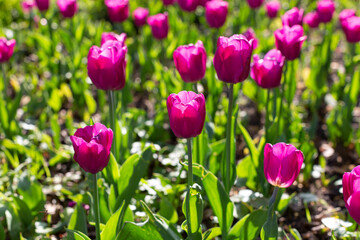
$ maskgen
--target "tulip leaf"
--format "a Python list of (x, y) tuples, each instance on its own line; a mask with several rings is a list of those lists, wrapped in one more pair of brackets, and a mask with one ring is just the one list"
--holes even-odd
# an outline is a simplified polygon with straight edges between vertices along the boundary
[[(191, 187), (189, 192), (188, 190), (182, 206), (182, 210), (187, 220), (190, 219), (190, 223), (191, 233), (193, 234), (199, 232), (199, 229), (201, 233), (201, 230), (200, 225), (202, 221), (203, 213), (203, 207), (201, 194), (197, 189), (196, 187)], [(189, 195), (190, 195), (189, 204), (190, 212), (190, 216), (187, 215), (187, 203)], [(188, 229), (186, 228), (186, 229), (188, 233)], [(185, 226), (187, 227), (187, 223)]]
[(215, 227), (210, 229), (205, 232), (204, 232), (203, 236), (203, 240), (209, 240), (214, 239), (219, 236), (221, 235), (221, 229), (219, 227)]
[(68, 225), (68, 229), (71, 230), (76, 230), (85, 234), (87, 234), (87, 224), (86, 215), (83, 207), (78, 203), (75, 208), (74, 212), (72, 214)]
[(104, 177), (107, 182), (112, 184), (117, 185), (119, 177), (120, 177), (119, 168), (119, 166), (115, 159), (113, 154), (111, 152), (110, 154), (109, 161), (107, 166), (106, 168), (102, 170)]
[(146, 240), (163, 239), (159, 233), (158, 233), (153, 225), (149, 223), (149, 220), (145, 221), (147, 222), (137, 224), (132, 222), (125, 222), (125, 223), (122, 229), (118, 235), (116, 239), (117, 240), (137, 240), (141, 239), (142, 240)]
[(115, 239), (120, 230), (123, 220), (124, 213), (125, 215), (126, 208), (124, 208), (124, 201), (121, 206), (110, 218), (107, 222), (102, 232), (101, 233), (101, 239)]
[(167, 197), (163, 196), (162, 195), (160, 203), (160, 207), (159, 214), (169, 220), (170, 223), (176, 224), (178, 220), (178, 216), (177, 212), (175, 208), (172, 204)]
[(83, 233), (79, 231), (75, 230), (67, 229), (66, 230), (68, 234), (68, 239), (71, 240), (91, 240), (90, 238)]

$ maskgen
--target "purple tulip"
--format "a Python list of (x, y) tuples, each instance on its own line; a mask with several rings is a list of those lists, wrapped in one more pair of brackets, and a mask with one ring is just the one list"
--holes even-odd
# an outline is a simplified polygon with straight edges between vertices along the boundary
[(137, 27), (140, 27), (146, 24), (146, 21), (149, 14), (149, 10), (145, 8), (139, 7), (138, 8), (134, 10), (133, 15), (134, 22)]
[(253, 49), (256, 49), (258, 45), (258, 38), (257, 40), (256, 35), (253, 29), (252, 28), (248, 28), (244, 33), (242, 33), (246, 38), (248, 41), (252, 40), (252, 43)]
[(174, 4), (176, 0), (163, 0), (163, 4), (166, 6)]
[(0, 63), (5, 62), (6, 62), (10, 59), (13, 54), (16, 43), (16, 41), (15, 39), (7, 40), (6, 38), (2, 37), (0, 39)]
[(177, 0), (178, 4), (182, 10), (189, 12), (195, 11), (198, 6), (201, 5), (201, 0)]
[(335, 10), (335, 3), (331, 0), (322, 0), (317, 3), (317, 10), (316, 10), (318, 14), (320, 22), (325, 23), (327, 23), (331, 21), (333, 14)]
[(37, 6), (40, 11), (47, 11), (49, 7), (49, 0), (35, 0)]
[(251, 56), (253, 48), (252, 45), (252, 40), (248, 41), (245, 36), (241, 35), (234, 35), (229, 38), (220, 36), (217, 42), (217, 47), (213, 61), (215, 69), (217, 73), (218, 78), (222, 81), (229, 83), (236, 83), (244, 81), (249, 75), (250, 67)]
[(345, 9), (341, 11), (339, 15), (339, 18), (340, 22), (341, 22), (345, 20), (350, 17), (355, 16), (356, 16), (356, 13), (354, 9)]
[(320, 22), (319, 20), (319, 16), (317, 12), (315, 11), (313, 12), (309, 12), (311, 13), (306, 14), (303, 20), (305, 24), (306, 24), (311, 28), (316, 28), (318, 27)]
[(285, 13), (282, 17), (282, 22), (284, 26), (288, 26), (291, 27), (295, 25), (302, 25), (303, 19), (304, 10), (302, 9), (299, 10), (297, 7), (295, 7), (285, 12)]
[(125, 41), (127, 36), (126, 33), (122, 33), (118, 35), (118, 34), (111, 32), (103, 32), (101, 38), (101, 46), (106, 42), (110, 40), (111, 41), (118, 41), (123, 45), (121, 46), (125, 46)]
[(211, 0), (213, 1), (208, 1), (205, 6), (205, 14), (207, 22), (211, 28), (219, 28), (224, 25), (227, 16), (228, 10), (228, 2), (220, 0)]
[(200, 0), (200, 5), (204, 7), (205, 7), (207, 2), (212, 1), (210, 0)]
[(24, 0), (23, 2), (22, 0), (21, 6), (24, 13), (27, 13), (31, 11), (33, 7), (34, 8), (36, 5), (36, 4), (34, 0)]
[(59, 8), (61, 14), (62, 14), (64, 18), (72, 18), (75, 14), (76, 13), (78, 8), (76, 0), (57, 0), (57, 4)]
[(148, 17), (147, 21), (150, 26), (152, 31), (152, 35), (157, 39), (163, 39), (167, 37), (169, 28), (168, 17), (168, 15), (166, 11), (165, 13), (161, 13)]
[(94, 125), (83, 128), (78, 128), (73, 136), (70, 136), (73, 146), (75, 154), (74, 155), (74, 159), (80, 166), (84, 171), (94, 174), (104, 169), (108, 164), (113, 137), (113, 131), (105, 126), (99, 123), (95, 123)]
[(254, 59), (251, 69), (251, 76), (260, 87), (268, 89), (275, 88), (279, 86), (281, 81), (282, 71), (285, 59), (282, 55), (280, 51), (276, 49), (272, 49), (265, 55), (263, 59), (260, 59), (258, 55), (254, 55), (253, 59)]
[(345, 34), (346, 38), (349, 43), (356, 43), (360, 41), (360, 17), (355, 16), (347, 18), (343, 21), (342, 22), (342, 27)]
[(301, 47), (303, 43), (306, 39), (307, 37), (303, 35), (303, 30), (302, 26), (298, 25), (291, 27), (285, 25), (282, 29), (279, 29), (274, 32), (275, 40), (275, 44), (277, 49), (280, 50), (287, 60), (293, 60), (299, 57), (300, 55)]
[(303, 153), (291, 144), (279, 143), (273, 145), (266, 143), (264, 151), (264, 173), (266, 178), (269, 183), (275, 186), (282, 188), (286, 188), (292, 185), (294, 181), (295, 181), (299, 174), (304, 160)]
[(266, 10), (266, 12), (267, 14), (270, 19), (274, 18), (277, 16), (279, 9), (280, 11), (281, 6), (280, 2), (279, 2), (276, 0), (268, 2), (265, 6)]
[(129, 1), (127, 0), (105, 0), (105, 5), (106, 5), (110, 20), (113, 22), (122, 22), (126, 20), (129, 16)]
[(206, 65), (206, 61), (207, 55), (204, 47), (202, 41), (199, 40), (195, 45), (191, 44), (178, 47), (174, 52), (173, 57), (176, 68), (180, 75), (182, 79), (186, 82), (195, 82), (200, 80), (205, 77)]
[(265, 0), (247, 0), (247, 2), (250, 7), (250, 8), (255, 9), (259, 8), (262, 4), (264, 1)]
[(126, 78), (125, 74), (126, 66), (126, 61), (125, 57), (127, 52), (127, 47), (118, 41), (113, 41), (109, 40), (104, 43), (100, 48), (96, 46), (92, 46), (89, 51), (88, 58), (88, 62), (87, 66), (88, 74), (93, 83), (98, 89), (107, 90), (119, 90), (123, 88), (125, 84)]
[(343, 193), (345, 204), (346, 207), (349, 212), (350, 216), (359, 224), (360, 224), (360, 166), (356, 166), (351, 172), (345, 172), (343, 176), (342, 182), (343, 188)]
[(197, 94), (191, 91), (182, 91), (177, 94), (172, 94), (168, 97), (167, 102), (167, 106), (170, 123), (170, 126), (176, 137), (181, 138), (189, 138), (198, 136), (202, 131), (204, 125), (206, 113), (205, 103), (205, 99), (203, 94)]

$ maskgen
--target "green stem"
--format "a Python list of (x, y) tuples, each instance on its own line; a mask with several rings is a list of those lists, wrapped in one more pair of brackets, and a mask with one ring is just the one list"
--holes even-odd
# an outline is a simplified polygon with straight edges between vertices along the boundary
[(275, 120), (277, 112), (277, 92), (278, 88), (274, 88), (273, 91), (273, 117), (272, 115), (273, 122)]
[(100, 240), (100, 213), (98, 201), (99, 197), (98, 192), (97, 178), (97, 174), (92, 174), (93, 176), (93, 180), (94, 200), (94, 205), (93, 207), (95, 215), (95, 219), (96, 235), (96, 240)]
[(269, 210), (271, 207), (275, 202), (276, 198), (279, 188), (280, 187), (275, 187), (272, 195), (269, 201)]
[(230, 174), (231, 154), (231, 124), (232, 120), (233, 102), (233, 84), (230, 84), (229, 91), (229, 97), (228, 114), (227, 118), (226, 137), (226, 173), (224, 181), (225, 185), (225, 188), (228, 193), (230, 192), (230, 187), (231, 189), (230, 182), (231, 177)]
[(270, 91), (272, 90), (268, 89), (267, 92), (266, 110), (265, 123), (265, 137), (267, 144), (269, 141), (268, 142), (269, 137), (268, 130), (269, 130), (269, 126), (270, 120), (269, 122), (270, 111), (269, 107), (270, 103)]
[(4, 97), (6, 97), (7, 85), (6, 71), (5, 67), (5, 63), (2, 63), (1, 66), (2, 66), (3, 82), (3, 86), (4, 90), (3, 88), (4, 93)]
[(186, 210), (187, 220), (188, 232), (188, 236), (189, 240), (193, 239), (192, 238), (191, 226), (190, 208), (190, 189), (193, 184), (192, 162), (192, 157), (191, 142), (191, 138), (187, 138), (188, 157), (188, 191), (186, 199)]
[(284, 71), (283, 76), (284, 80), (282, 84), (281, 97), (279, 113), (278, 118), (277, 125), (277, 129), (278, 135), (279, 137), (281, 133), (280, 132), (280, 123), (282, 112), (283, 106), (283, 102), (285, 94), (286, 77), (287, 73), (287, 62), (289, 61), (285, 61)]
[(108, 92), (108, 96), (110, 104), (109, 103), (110, 107), (110, 126), (113, 131), (113, 137), (112, 148), (112, 152), (116, 159), (117, 159), (116, 150), (117, 142), (116, 144), (117, 139), (116, 130), (116, 120), (117, 122), (116, 113), (116, 107), (115, 94), (113, 91), (109, 90)]

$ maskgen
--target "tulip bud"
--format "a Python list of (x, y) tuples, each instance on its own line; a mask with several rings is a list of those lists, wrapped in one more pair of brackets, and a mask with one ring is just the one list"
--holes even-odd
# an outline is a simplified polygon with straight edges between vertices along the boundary
[(320, 20), (319, 22), (319, 17), (317, 12), (311, 12), (307, 14), (306, 14), (303, 20), (305, 24), (306, 23), (310, 28), (317, 28), (319, 26)]
[(57, 4), (59, 8), (61, 14), (62, 14), (64, 18), (72, 18), (75, 14), (76, 13), (78, 8), (76, 0), (57, 0)]
[(177, 0), (178, 4), (182, 10), (189, 12), (195, 11), (197, 7), (201, 4), (201, 0)]
[(94, 125), (83, 128), (78, 128), (73, 136), (69, 136), (72, 142), (75, 154), (74, 155), (74, 159), (80, 166), (84, 171), (94, 174), (104, 169), (108, 164), (113, 137), (113, 131), (105, 126), (99, 123), (95, 123)]
[(105, 5), (106, 5), (110, 20), (113, 22), (122, 22), (126, 20), (128, 18), (129, 14), (129, 1), (127, 0), (105, 0)]
[(119, 35), (115, 33), (111, 32), (107, 33), (108, 32), (103, 32), (101, 38), (101, 46), (106, 42), (110, 40), (111, 41), (116, 41), (120, 42), (122, 46), (125, 46), (125, 41), (127, 36), (126, 33), (122, 33)]
[(359, 224), (360, 224), (360, 166), (356, 166), (351, 172), (345, 172), (343, 176), (342, 182), (343, 188), (343, 193), (345, 204), (346, 207), (349, 212), (350, 216)]
[(93, 83), (98, 89), (107, 90), (119, 90), (123, 88), (125, 84), (126, 78), (125, 80), (126, 61), (125, 57), (127, 52), (127, 47), (118, 41), (112, 41), (108, 40), (100, 48), (96, 46), (91, 46), (88, 56), (88, 62), (87, 66), (88, 74)]
[(246, 38), (248, 41), (252, 40), (252, 45), (253, 49), (256, 49), (258, 45), (258, 38), (257, 40), (256, 35), (253, 29), (252, 28), (248, 28), (243, 34)]
[(14, 49), (16, 44), (16, 40), (15, 39), (7, 40), (6, 38), (2, 37), (0, 39), (0, 63), (5, 62), (6, 62), (10, 59), (13, 54)]
[(139, 7), (138, 8), (134, 10), (133, 15), (134, 22), (137, 27), (140, 27), (146, 24), (146, 21), (149, 14), (149, 10), (145, 8)]
[(244, 81), (249, 75), (250, 67), (251, 56), (253, 48), (252, 45), (252, 40), (248, 41), (245, 36), (241, 35), (234, 35), (229, 38), (221, 36), (217, 42), (217, 50), (216, 50), (213, 62), (218, 78), (222, 81), (229, 83), (236, 83)]
[(191, 44), (178, 47), (174, 52), (173, 57), (176, 68), (180, 75), (182, 79), (186, 82), (195, 82), (200, 80), (204, 78), (206, 69), (206, 58), (207, 58), (205, 49), (203, 45), (202, 41), (199, 40), (195, 45)]
[(160, 13), (153, 16), (148, 17), (147, 21), (151, 28), (153, 37), (157, 39), (163, 39), (167, 37), (168, 31), (169, 30), (168, 15), (166, 11), (164, 14)]
[(360, 17), (355, 16), (347, 18), (343, 21), (342, 22), (342, 27), (345, 34), (346, 38), (349, 43), (356, 43), (360, 41)]
[(206, 3), (212, 0), (200, 0), (200, 5), (204, 7), (205, 7)]
[(333, 14), (335, 10), (335, 3), (331, 0), (322, 0), (317, 3), (317, 11), (319, 18), (320, 22), (325, 23), (330, 22), (332, 18)]
[(356, 16), (356, 14), (355, 10), (351, 9), (345, 9), (341, 11), (339, 15), (339, 19), (341, 23), (343, 21), (350, 17), (355, 16)]
[(224, 25), (227, 16), (228, 10), (228, 2), (220, 0), (214, 0), (207, 2), (205, 6), (205, 14), (207, 22), (211, 28), (219, 28)]
[(247, 2), (250, 7), (250, 8), (254, 9), (259, 8), (262, 4), (264, 0), (247, 0)]
[(266, 143), (264, 151), (264, 173), (266, 178), (269, 183), (275, 186), (282, 188), (286, 188), (292, 185), (294, 181), (295, 181), (299, 174), (304, 160), (303, 153), (291, 144), (279, 143), (273, 145)]
[(285, 27), (285, 25), (291, 27), (295, 25), (302, 25), (303, 20), (303, 16), (304, 10), (302, 9), (299, 10), (297, 7), (295, 7), (285, 12), (285, 13), (282, 17), (282, 22)]
[(265, 5), (266, 11), (267, 14), (270, 19), (275, 18), (277, 16), (279, 9), (280, 11), (281, 6), (280, 2), (279, 2), (275, 0), (270, 2), (269, 2)]
[(34, 0), (24, 0), (23, 2), (22, 0), (21, 6), (24, 13), (29, 13), (32, 9), (33, 8), (37, 5), (36, 4)]
[(170, 123), (170, 126), (176, 137), (181, 138), (189, 138), (198, 136), (202, 131), (204, 125), (206, 113), (205, 104), (205, 99), (203, 94), (197, 94), (191, 91), (182, 91), (177, 94), (172, 94), (168, 97), (167, 102), (167, 106)]
[(280, 50), (287, 60), (293, 60), (299, 57), (300, 55), (301, 47), (303, 43), (306, 39), (307, 37), (303, 35), (303, 30), (302, 26), (298, 25), (292, 26), (294, 27), (289, 27), (285, 25), (282, 29), (279, 29), (274, 32), (275, 40), (275, 44), (277, 49)]
[(37, 6), (40, 11), (47, 11), (49, 7), (49, 0), (35, 0)]
[(163, 4), (166, 6), (174, 4), (176, 0), (163, 0)]
[(254, 55), (253, 59), (254, 59), (251, 70), (251, 76), (260, 87), (268, 89), (278, 87), (281, 81), (282, 71), (285, 59), (282, 55), (280, 51), (275, 49), (271, 49), (264, 57), (264, 59), (260, 59), (258, 55)]

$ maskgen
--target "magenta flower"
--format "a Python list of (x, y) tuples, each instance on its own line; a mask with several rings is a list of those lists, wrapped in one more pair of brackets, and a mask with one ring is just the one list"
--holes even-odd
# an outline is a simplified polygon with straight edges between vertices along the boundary
[(208, 1), (205, 6), (205, 14), (207, 22), (211, 28), (219, 28), (224, 25), (227, 16), (228, 10), (228, 2), (220, 0), (211, 0), (213, 1)]
[(35, 0), (36, 4), (36, 5), (40, 11), (47, 11), (49, 7), (49, 0)]
[(244, 81), (249, 75), (250, 69), (251, 54), (253, 49), (252, 44), (252, 40), (248, 41), (245, 36), (241, 35), (234, 35), (229, 38), (220, 36), (217, 42), (217, 49), (213, 61), (214, 67), (217, 73), (218, 78), (222, 81), (229, 83), (236, 83)]
[(325, 23), (330, 22), (335, 11), (335, 3), (331, 0), (322, 0), (317, 3), (317, 11), (319, 18), (320, 22)]
[(72, 142), (75, 154), (74, 155), (74, 159), (80, 166), (84, 171), (94, 174), (104, 169), (108, 164), (113, 137), (113, 131), (105, 126), (99, 123), (95, 123), (94, 125), (83, 128), (78, 128), (73, 136), (69, 136)]
[(16, 41), (15, 39), (7, 40), (6, 38), (2, 37), (0, 39), (0, 63), (5, 62), (6, 62), (10, 59), (13, 54), (16, 43)]
[(274, 145), (267, 143), (264, 150), (264, 173), (266, 178), (269, 183), (275, 186), (282, 188), (286, 188), (292, 185), (294, 181), (295, 181), (299, 174), (304, 160), (303, 153), (291, 144), (282, 143), (278, 143)]
[(31, 11), (33, 7), (34, 8), (36, 5), (36, 4), (34, 0), (24, 0), (23, 2), (22, 0), (21, 6), (24, 13), (27, 13)]
[(281, 6), (280, 2), (279, 2), (276, 0), (268, 2), (265, 6), (266, 10), (266, 12), (267, 14), (270, 19), (274, 18), (277, 16), (279, 9), (280, 11)]
[(247, 2), (250, 7), (250, 8), (255, 9), (260, 7), (264, 1), (265, 0), (247, 0)]
[(57, 0), (57, 4), (59, 8), (61, 14), (62, 14), (64, 18), (72, 18), (75, 14), (76, 13), (78, 8), (76, 0)]
[(147, 21), (151, 28), (153, 37), (157, 39), (163, 39), (167, 37), (169, 29), (168, 16), (167, 12), (163, 13), (161, 13), (148, 17)]
[(248, 41), (252, 40), (252, 43), (253, 49), (256, 49), (258, 45), (258, 38), (257, 40), (256, 35), (253, 29), (252, 28), (248, 28), (243, 34), (246, 38)]
[(343, 186), (343, 193), (345, 204), (346, 207), (349, 212), (350, 216), (359, 224), (360, 224), (360, 166), (356, 166), (351, 172), (345, 172), (343, 176), (342, 182)]
[(206, 3), (212, 0), (200, 0), (200, 5), (205, 7)]
[(206, 113), (205, 103), (205, 99), (203, 94), (197, 94), (191, 91), (182, 91), (177, 94), (172, 94), (168, 97), (167, 102), (167, 106), (170, 123), (170, 126), (176, 137), (181, 138), (189, 138), (198, 136), (202, 131), (204, 125)]
[(146, 24), (146, 21), (149, 14), (149, 10), (145, 8), (139, 7), (138, 8), (134, 10), (133, 15), (134, 22), (137, 27), (140, 27)]
[(254, 59), (251, 69), (251, 76), (260, 87), (268, 89), (278, 87), (281, 81), (282, 71), (285, 59), (282, 55), (280, 51), (276, 49), (272, 49), (265, 55), (263, 59), (260, 59), (258, 55), (254, 55), (253, 59)]
[(339, 15), (339, 18), (340, 22), (341, 22), (345, 20), (350, 17), (355, 16), (356, 16), (356, 13), (354, 9), (345, 9), (341, 11)]
[(342, 22), (342, 27), (345, 34), (346, 38), (349, 43), (356, 43), (360, 41), (360, 17), (355, 16), (347, 18), (343, 21)]
[(182, 79), (186, 82), (195, 82), (200, 80), (204, 78), (206, 69), (206, 61), (207, 55), (204, 47), (202, 41), (199, 40), (195, 45), (191, 44), (178, 47), (174, 52), (173, 57), (176, 68), (180, 75)]
[(177, 0), (178, 4), (182, 10), (189, 12), (195, 11), (198, 6), (201, 5), (201, 0)]
[(284, 26), (287, 26), (291, 27), (295, 25), (302, 25), (303, 20), (303, 16), (304, 10), (302, 9), (299, 10), (297, 7), (295, 7), (285, 12), (285, 13), (282, 17), (282, 22)]
[(111, 32), (103, 32), (101, 36), (101, 46), (106, 42), (110, 40), (111, 41), (116, 41), (120, 42), (122, 46), (125, 46), (125, 41), (127, 36), (126, 33), (122, 33), (118, 35), (118, 34)]
[(106, 5), (110, 20), (113, 22), (122, 22), (126, 20), (129, 16), (129, 1), (127, 0), (104, 0)]
[(318, 13), (315, 11), (313, 12), (309, 12), (311, 13), (306, 14), (303, 20), (305, 24), (306, 24), (311, 28), (316, 28), (318, 27), (320, 22)]
[(174, 4), (176, 0), (163, 0), (163, 3), (165, 6)]
[(88, 62), (87, 66), (88, 74), (93, 83), (98, 89), (107, 90), (119, 90), (123, 88), (125, 84), (126, 79), (125, 75), (126, 65), (126, 61), (125, 57), (127, 52), (127, 47), (118, 41), (113, 41), (109, 40), (104, 43), (100, 48), (96, 46), (92, 46), (89, 51), (88, 58)]
[(301, 47), (303, 43), (306, 39), (307, 37), (303, 35), (303, 30), (302, 26), (298, 25), (292, 26), (294, 27), (289, 27), (285, 25), (282, 29), (279, 29), (274, 32), (275, 40), (275, 44), (277, 49), (280, 50), (283, 55), (288, 60), (293, 60), (299, 57), (301, 51)]

